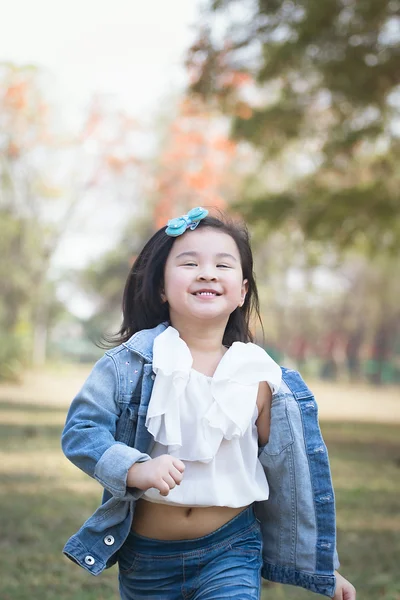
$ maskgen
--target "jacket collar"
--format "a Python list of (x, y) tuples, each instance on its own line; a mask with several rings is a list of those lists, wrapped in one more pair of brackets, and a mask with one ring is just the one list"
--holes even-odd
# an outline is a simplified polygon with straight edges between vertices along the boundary
[(169, 322), (166, 321), (153, 328), (142, 330), (136, 333), (123, 344), (123, 346), (139, 355), (148, 362), (152, 362), (153, 356), (153, 345), (155, 338), (159, 335), (169, 326)]

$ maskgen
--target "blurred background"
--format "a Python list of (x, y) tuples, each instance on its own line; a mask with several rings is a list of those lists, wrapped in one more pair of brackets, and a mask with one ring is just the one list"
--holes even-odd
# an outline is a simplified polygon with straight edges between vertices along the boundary
[[(62, 545), (98, 504), (101, 488), (66, 462), (59, 449), (59, 438), (68, 405), (102, 351), (96, 344), (104, 334), (114, 333), (120, 326), (122, 290), (131, 264), (149, 236), (166, 221), (199, 204), (245, 220), (251, 232), (265, 334), (256, 330), (257, 339), (280, 364), (299, 369), (318, 397), (322, 429), (330, 451), (338, 508), (338, 542), (343, 574), (355, 583), (363, 599), (400, 599), (399, 553), (400, 383), (400, 0), (267, 0), (177, 0), (134, 3), (127, 0), (70, 2), (16, 0), (3, 6), (0, 27), (0, 369), (1, 528), (4, 533), (0, 545), (7, 551), (1, 567), (0, 594), (1, 600), (117, 599), (116, 569), (95, 580), (61, 556)], [(264, 598), (313, 598), (313, 594), (269, 583)]]

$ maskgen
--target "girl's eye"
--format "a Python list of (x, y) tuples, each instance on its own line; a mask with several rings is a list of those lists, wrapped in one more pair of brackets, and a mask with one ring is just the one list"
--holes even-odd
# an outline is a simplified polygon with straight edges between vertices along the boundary
[[(219, 267), (226, 268), (231, 268), (230, 265), (222, 264), (216, 264), (217, 268), (221, 268)], [(197, 266), (197, 263), (191, 262), (186, 262), (188, 263), (184, 263), (183, 266)]]

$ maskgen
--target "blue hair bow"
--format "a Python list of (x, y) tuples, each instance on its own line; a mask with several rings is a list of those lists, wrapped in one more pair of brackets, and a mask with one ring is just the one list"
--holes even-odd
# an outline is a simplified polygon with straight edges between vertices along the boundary
[(194, 230), (202, 219), (208, 215), (208, 210), (204, 209), (201, 207), (197, 207), (192, 209), (185, 215), (169, 220), (165, 231), (167, 235), (171, 236), (176, 237), (184, 233), (187, 229)]

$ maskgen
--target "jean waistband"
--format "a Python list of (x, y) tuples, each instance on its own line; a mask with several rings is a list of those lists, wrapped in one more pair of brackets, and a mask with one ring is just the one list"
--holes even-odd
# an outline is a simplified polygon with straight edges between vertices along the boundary
[(134, 551), (146, 554), (169, 555), (175, 552), (187, 552), (205, 549), (220, 543), (225, 542), (229, 538), (241, 531), (248, 528), (256, 523), (253, 505), (251, 505), (244, 510), (218, 529), (202, 537), (192, 539), (172, 540), (161, 540), (145, 537), (131, 531), (125, 543), (129, 545)]

